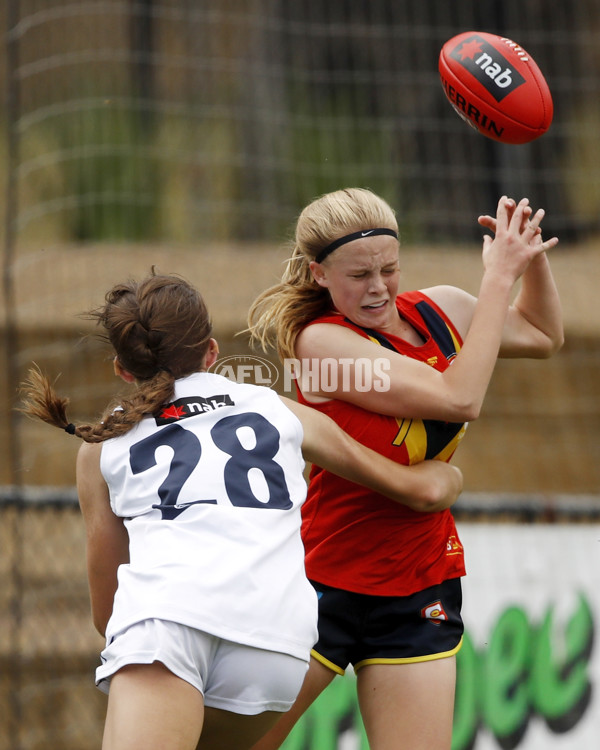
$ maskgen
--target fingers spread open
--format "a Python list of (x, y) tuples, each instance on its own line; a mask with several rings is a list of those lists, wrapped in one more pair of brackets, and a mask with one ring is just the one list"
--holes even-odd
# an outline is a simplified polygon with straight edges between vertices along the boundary
[(514, 201), (506, 196), (502, 196), (498, 203), (496, 215), (496, 231), (508, 228), (514, 206)]

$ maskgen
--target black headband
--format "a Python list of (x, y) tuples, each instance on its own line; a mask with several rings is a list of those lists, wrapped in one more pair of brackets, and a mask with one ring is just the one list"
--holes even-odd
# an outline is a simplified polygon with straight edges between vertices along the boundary
[(358, 231), (342, 237), (334, 241), (320, 251), (315, 258), (316, 262), (320, 263), (330, 254), (336, 249), (342, 245), (353, 241), (357, 239), (379, 235), (387, 235), (392, 236), (397, 239), (398, 235), (396, 231), (388, 228), (375, 228), (370, 230)]

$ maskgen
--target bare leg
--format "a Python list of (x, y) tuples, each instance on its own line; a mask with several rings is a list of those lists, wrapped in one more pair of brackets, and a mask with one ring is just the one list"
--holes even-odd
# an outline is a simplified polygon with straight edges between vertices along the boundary
[(315, 700), (332, 681), (337, 674), (315, 659), (311, 658), (309, 668), (299, 694), (293, 706), (288, 712), (284, 713), (272, 729), (252, 747), (252, 750), (278, 750), (288, 736), (299, 719)]
[(357, 687), (360, 708), (371, 750), (397, 750), (400, 737), (403, 750), (450, 750), (451, 745), (456, 673), (455, 657), (401, 665), (367, 665), (357, 672)]
[(102, 748), (109, 750), (194, 750), (202, 731), (204, 707), (202, 694), (191, 685), (173, 674), (160, 661), (149, 664), (131, 665), (123, 668), (114, 675), (111, 682)]
[(244, 715), (214, 708), (206, 707), (204, 726), (197, 750), (224, 750), (224, 748), (231, 748), (237, 750), (249, 750), (257, 740), (273, 727), (282, 714), (278, 712), (267, 711), (257, 715)]

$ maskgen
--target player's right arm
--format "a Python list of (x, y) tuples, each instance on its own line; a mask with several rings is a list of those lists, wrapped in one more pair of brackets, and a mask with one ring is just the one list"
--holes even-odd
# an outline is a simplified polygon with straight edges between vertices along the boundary
[(448, 508), (454, 504), (462, 490), (463, 478), (459, 468), (440, 461), (430, 460), (410, 466), (399, 464), (358, 443), (346, 433), (328, 416), (312, 408), (297, 403), (293, 400), (281, 397), (286, 406), (295, 413), (302, 423), (304, 434), (302, 449), (305, 459), (348, 480), (365, 486), (418, 512), (434, 512)]
[(117, 570), (120, 564), (129, 563), (129, 541), (126, 529), (121, 518), (115, 515), (110, 505), (109, 491), (100, 469), (101, 443), (87, 443), (83, 442), (79, 450), (76, 469), (78, 495), (86, 532), (86, 546), (87, 568), (93, 623), (100, 634), (104, 636), (107, 623), (112, 613), (114, 597), (117, 587)]

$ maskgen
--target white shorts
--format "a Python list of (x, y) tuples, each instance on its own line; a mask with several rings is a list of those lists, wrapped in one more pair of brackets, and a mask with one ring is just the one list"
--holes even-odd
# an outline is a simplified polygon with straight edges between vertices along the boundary
[(135, 624), (117, 635), (101, 654), (102, 665), (96, 670), (96, 686), (105, 693), (109, 693), (110, 677), (125, 665), (161, 662), (174, 674), (194, 686), (204, 695), (204, 705), (246, 715), (253, 715), (268, 711), (284, 712), (290, 709), (299, 691), (309, 663), (291, 655), (256, 648), (224, 640), (204, 632), (173, 622), (155, 619), (150, 619)]

